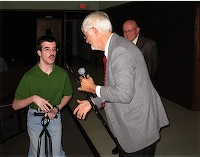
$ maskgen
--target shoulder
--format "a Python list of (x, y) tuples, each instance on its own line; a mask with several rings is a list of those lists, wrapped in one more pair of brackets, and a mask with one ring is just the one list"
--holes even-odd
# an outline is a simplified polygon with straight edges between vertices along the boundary
[(115, 33), (114, 32), (111, 38), (111, 42), (119, 42), (124, 41), (122, 42), (127, 41), (129, 41), (127, 39)]
[(57, 65), (54, 65), (55, 69), (55, 70), (63, 72), (65, 71), (65, 69)]
[(37, 63), (36, 65), (31, 68), (24, 74), (25, 76), (32, 75), (36, 73), (38, 68), (39, 68)]
[(55, 71), (55, 72), (63, 75), (67, 75), (67, 71), (63, 68), (57, 65), (54, 65)]
[(29, 67), (29, 71), (28, 68), (25, 73), (22, 75), (21, 82), (24, 81), (29, 81), (33, 79), (31, 78), (35, 78), (37, 70), (37, 66), (36, 65), (34, 66), (30, 68)]
[(115, 33), (114, 32), (110, 42), (109, 47), (111, 50), (114, 49), (118, 48), (119, 47), (126, 48), (124, 49), (133, 48), (137, 48), (132, 42), (125, 38)]
[(111, 58), (122, 58), (122, 60), (132, 60), (135, 58), (133, 57), (139, 56), (143, 56), (140, 54), (142, 54), (138, 47), (130, 41), (129, 40), (124, 38), (125, 37), (120, 36), (115, 33), (114, 35), (113, 33), (113, 39), (111, 39), (111, 41), (109, 45), (109, 56), (111, 56)]
[(156, 45), (156, 42), (153, 40), (143, 36), (139, 36), (138, 41), (138, 42), (141, 41), (144, 43), (155, 45)]

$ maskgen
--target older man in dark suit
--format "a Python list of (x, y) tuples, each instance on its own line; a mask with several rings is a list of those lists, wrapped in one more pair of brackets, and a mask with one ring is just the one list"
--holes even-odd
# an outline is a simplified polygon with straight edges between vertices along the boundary
[[(128, 40), (112, 32), (112, 26), (107, 14), (101, 11), (96, 11), (88, 15), (84, 20), (82, 26), (82, 31), (85, 37), (87, 43), (91, 44), (92, 49), (102, 50), (107, 58), (106, 71), (106, 81), (104, 86), (95, 85), (92, 77), (80, 78), (81, 87), (78, 88), (79, 90), (93, 93), (97, 95), (97, 97), (92, 99), (99, 108), (101, 106), (101, 102), (105, 102), (105, 111), (110, 130), (117, 139), (118, 141), (119, 156), (122, 157), (138, 156), (143, 157), (153, 157), (155, 153), (156, 144), (160, 137), (160, 129), (169, 124), (169, 122), (160, 97), (151, 82), (145, 62), (144, 58), (140, 50)], [(74, 113), (80, 119), (85, 119), (87, 113), (91, 110), (91, 106), (88, 100), (76, 100), (80, 104), (75, 108)]]
[(136, 22), (137, 21), (132, 20), (128, 20), (124, 22), (123, 27), (123, 33), (124, 37), (131, 41), (140, 49), (144, 56), (146, 62), (150, 77), (152, 80), (153, 81), (155, 75), (159, 68), (160, 61), (159, 59), (157, 46), (156, 42), (152, 40), (147, 38), (140, 35), (140, 28)]

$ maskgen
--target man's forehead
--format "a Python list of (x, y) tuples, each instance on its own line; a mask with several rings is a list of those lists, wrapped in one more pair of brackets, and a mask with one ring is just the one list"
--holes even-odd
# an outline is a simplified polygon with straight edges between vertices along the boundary
[(42, 44), (42, 46), (56, 46), (56, 44), (57, 43), (53, 42), (44, 41)]

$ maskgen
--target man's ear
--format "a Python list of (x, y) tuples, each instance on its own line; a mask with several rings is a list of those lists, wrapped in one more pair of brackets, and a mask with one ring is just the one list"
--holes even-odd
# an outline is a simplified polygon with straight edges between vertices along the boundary
[(94, 26), (93, 29), (96, 36), (98, 32), (98, 31)]
[(38, 56), (41, 56), (41, 52), (42, 51), (38, 50), (37, 51)]
[(138, 33), (137, 34), (141, 33), (140, 32), (140, 27), (138, 27), (136, 28)]

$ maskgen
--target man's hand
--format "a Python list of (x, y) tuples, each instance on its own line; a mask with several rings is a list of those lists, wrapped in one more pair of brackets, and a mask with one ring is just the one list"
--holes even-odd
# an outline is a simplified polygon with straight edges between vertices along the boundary
[(89, 73), (87, 76), (87, 79), (82, 77), (81, 75), (80, 79), (81, 87), (78, 88), (79, 91), (83, 91), (91, 93), (96, 94), (96, 86), (94, 82), (92, 77), (90, 77)]
[(55, 107), (51, 109), (51, 111), (46, 113), (45, 116), (46, 118), (48, 116), (50, 120), (54, 119), (58, 112), (58, 111)]
[(37, 106), (38, 104), (38, 106), (42, 111), (46, 112), (50, 112), (50, 110), (54, 107), (47, 101), (49, 100), (46, 100), (37, 95), (34, 95), (33, 97), (33, 101)]
[(81, 119), (85, 119), (85, 118), (87, 114), (91, 109), (92, 107), (90, 103), (88, 102), (90, 101), (84, 100), (77, 100), (77, 101), (79, 104), (75, 109), (73, 112), (73, 114), (76, 114), (77, 116), (77, 118)]

